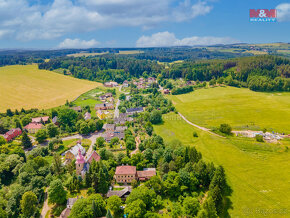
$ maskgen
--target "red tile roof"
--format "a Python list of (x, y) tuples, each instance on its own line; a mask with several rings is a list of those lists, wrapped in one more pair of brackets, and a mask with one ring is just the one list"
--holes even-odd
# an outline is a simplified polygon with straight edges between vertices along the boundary
[(39, 129), (43, 128), (43, 125), (40, 123), (30, 122), (32, 123), (30, 123), (23, 128), (25, 129)]
[(88, 162), (91, 164), (92, 161), (95, 160), (97, 162), (101, 159), (99, 154), (95, 151), (93, 151), (88, 158), (87, 161)]
[(130, 166), (127, 165), (123, 166), (117, 166), (116, 170), (115, 175), (126, 175), (131, 174), (129, 175), (134, 174), (135, 176), (136, 172), (136, 166)]
[(41, 122), (41, 118), (43, 122), (47, 122), (49, 120), (49, 116), (44, 116), (46, 117), (40, 117), (32, 118), (32, 122), (40, 123)]

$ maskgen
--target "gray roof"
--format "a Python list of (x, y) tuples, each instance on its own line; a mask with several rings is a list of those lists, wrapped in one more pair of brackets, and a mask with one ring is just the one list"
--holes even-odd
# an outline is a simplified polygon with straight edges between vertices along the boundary
[(83, 156), (86, 152), (85, 148), (80, 144), (79, 143), (73, 147), (69, 150), (74, 156), (77, 156), (78, 154), (78, 152), (80, 149)]
[(115, 195), (122, 198), (122, 197), (126, 197), (126, 195), (129, 195), (131, 193), (132, 189), (132, 188), (127, 186), (127, 188), (126, 186), (123, 190), (117, 191), (108, 191), (107, 196), (108, 197)]
[(143, 107), (138, 107), (136, 108), (129, 108), (127, 109), (127, 113), (136, 112), (143, 112)]
[(127, 129), (127, 126), (118, 126), (115, 128), (115, 132), (121, 132)]
[(103, 129), (115, 129), (115, 124), (104, 124)]

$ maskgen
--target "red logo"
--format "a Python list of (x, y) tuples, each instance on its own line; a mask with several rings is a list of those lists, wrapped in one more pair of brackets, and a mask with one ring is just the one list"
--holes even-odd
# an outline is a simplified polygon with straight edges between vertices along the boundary
[(277, 14), (276, 9), (269, 9), (271, 10), (265, 9), (260, 9), (254, 10), (256, 9), (250, 9), (250, 18), (276, 18)]

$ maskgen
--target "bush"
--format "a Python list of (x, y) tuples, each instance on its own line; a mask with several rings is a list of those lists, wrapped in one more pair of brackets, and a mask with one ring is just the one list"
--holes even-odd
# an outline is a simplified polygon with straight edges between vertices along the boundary
[(257, 142), (264, 142), (263, 136), (261, 135), (256, 135), (255, 137)]
[(198, 136), (197, 132), (193, 132), (193, 137), (198, 137)]
[(231, 135), (232, 128), (231, 127), (229, 124), (221, 124), (219, 128), (219, 131), (222, 133), (229, 135)]

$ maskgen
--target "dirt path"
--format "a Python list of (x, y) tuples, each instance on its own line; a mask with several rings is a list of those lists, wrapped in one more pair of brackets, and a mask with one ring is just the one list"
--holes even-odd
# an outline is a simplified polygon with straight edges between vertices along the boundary
[(226, 138), (226, 137), (219, 135), (210, 131), (210, 129), (203, 127), (197, 125), (193, 123), (188, 120), (179, 112), (178, 113), (182, 119), (188, 123), (189, 124), (199, 129), (207, 132), (214, 135), (222, 138)]
[(45, 217), (47, 213), (50, 209), (48, 205), (48, 197), (47, 192), (48, 188), (47, 186), (45, 193), (45, 199), (41, 213), (40, 218), (45, 218)]
[(139, 145), (141, 142), (141, 141), (138, 135), (135, 139), (136, 145), (136, 149), (130, 153), (132, 154), (130, 155), (136, 154), (139, 149)]

